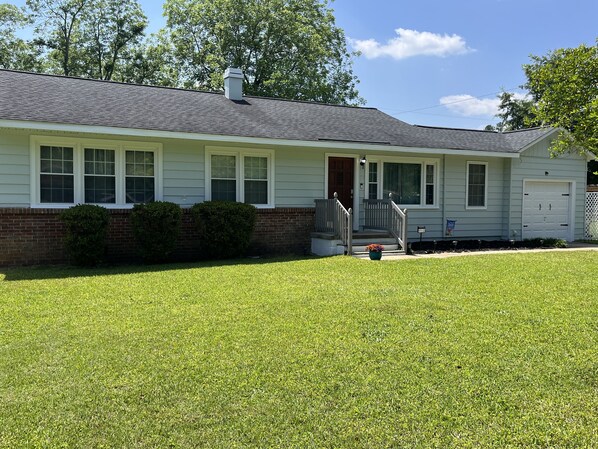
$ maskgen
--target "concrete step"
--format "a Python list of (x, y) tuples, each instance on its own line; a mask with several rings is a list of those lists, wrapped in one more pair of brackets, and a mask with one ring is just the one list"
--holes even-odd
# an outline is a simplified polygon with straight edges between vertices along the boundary
[[(381, 243), (384, 247), (384, 251), (385, 253), (391, 251), (396, 251), (400, 249), (398, 244), (397, 244), (395, 240), (394, 243)], [(353, 253), (361, 252), (366, 253), (368, 253), (368, 250), (366, 248), (366, 244), (359, 245), (361, 244), (353, 244)], [(373, 243), (375, 242), (371, 242), (369, 243)], [(380, 242), (376, 242), (374, 243), (378, 243)]]
[[(383, 258), (391, 256), (401, 256), (405, 255), (404, 251), (400, 250), (384, 250), (382, 258)], [(354, 251), (353, 256), (354, 257), (361, 259), (369, 259), (369, 252), (365, 251)]]

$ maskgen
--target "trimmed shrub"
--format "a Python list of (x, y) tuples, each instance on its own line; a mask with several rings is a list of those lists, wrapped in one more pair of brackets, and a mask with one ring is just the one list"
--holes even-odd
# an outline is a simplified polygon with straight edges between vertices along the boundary
[(192, 207), (192, 214), (200, 233), (200, 246), (204, 257), (212, 259), (222, 259), (240, 257), (245, 254), (250, 244), (257, 214), (254, 206), (242, 203), (218, 201), (209, 201), (197, 204)]
[(176, 203), (157, 201), (144, 204), (136, 204), (133, 208), (131, 215), (134, 236), (138, 245), (138, 249), (140, 254), (147, 263), (155, 263), (164, 262), (167, 258), (175, 249), (181, 228), (182, 214), (181, 208)]
[(110, 220), (108, 211), (101, 206), (85, 204), (80, 204), (63, 211), (60, 215), (60, 219), (66, 224), (66, 231), (65, 244), (67, 252), (73, 264), (81, 266), (95, 266), (103, 260), (105, 254), (107, 229)]

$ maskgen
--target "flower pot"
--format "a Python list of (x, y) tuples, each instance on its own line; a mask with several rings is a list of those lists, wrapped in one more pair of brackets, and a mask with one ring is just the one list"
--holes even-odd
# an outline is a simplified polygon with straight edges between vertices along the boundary
[(382, 256), (382, 252), (380, 251), (369, 251), (369, 256), (370, 260), (381, 260)]

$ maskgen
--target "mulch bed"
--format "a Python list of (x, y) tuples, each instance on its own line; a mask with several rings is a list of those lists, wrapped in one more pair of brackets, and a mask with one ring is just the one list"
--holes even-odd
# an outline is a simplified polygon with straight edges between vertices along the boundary
[(427, 254), (447, 252), (458, 252), (493, 251), (523, 249), (552, 248), (560, 248), (568, 246), (564, 240), (554, 239), (511, 240), (461, 240), (443, 239), (445, 240), (421, 241), (409, 242), (412, 254)]

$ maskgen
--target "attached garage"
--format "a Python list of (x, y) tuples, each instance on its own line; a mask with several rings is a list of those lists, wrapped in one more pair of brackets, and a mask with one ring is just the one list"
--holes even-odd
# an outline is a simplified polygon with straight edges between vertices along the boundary
[(522, 235), (524, 239), (543, 238), (556, 238), (570, 241), (573, 240), (572, 196), (574, 191), (572, 182), (564, 181), (549, 181), (525, 180), (523, 188), (524, 192), (523, 203), (523, 215), (522, 219), (523, 225)]

